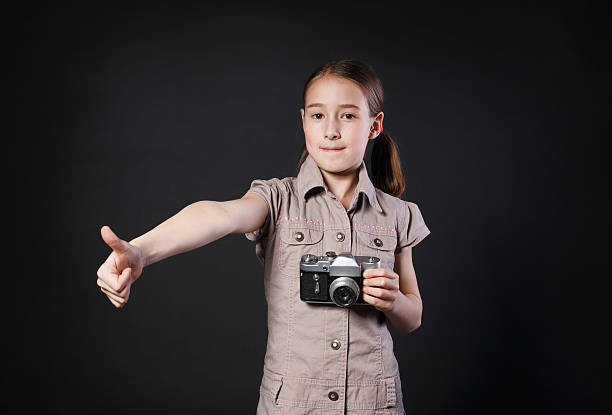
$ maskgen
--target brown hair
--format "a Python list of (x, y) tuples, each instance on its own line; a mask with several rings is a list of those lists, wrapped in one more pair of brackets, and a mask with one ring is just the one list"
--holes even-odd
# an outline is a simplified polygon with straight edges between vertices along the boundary
[[(358, 84), (366, 98), (368, 105), (370, 118), (375, 116), (383, 109), (383, 92), (382, 83), (370, 65), (351, 59), (342, 59), (329, 62), (315, 69), (305, 83), (302, 95), (302, 100), (305, 107), (305, 98), (308, 87), (314, 81), (326, 75), (333, 75), (351, 80)], [(405, 181), (403, 175), (397, 146), (387, 131), (383, 130), (376, 139), (372, 148), (371, 159), (372, 181), (375, 187), (390, 195), (400, 198), (405, 188)], [(298, 163), (297, 169), (298, 173), (301, 166), (308, 155), (308, 150), (304, 149)]]

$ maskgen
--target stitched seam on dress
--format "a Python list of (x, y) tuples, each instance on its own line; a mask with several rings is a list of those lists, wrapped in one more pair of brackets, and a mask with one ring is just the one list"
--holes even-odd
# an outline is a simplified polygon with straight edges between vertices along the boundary
[(292, 407), (309, 408), (336, 409), (342, 409), (339, 401), (335, 403), (327, 403), (323, 401), (307, 401), (295, 400), (279, 399), (278, 402), (284, 404), (288, 405)]
[[(322, 386), (327, 387), (339, 387), (344, 385), (344, 383), (341, 379), (335, 380), (317, 379), (301, 377), (283, 376), (285, 380), (289, 380), (293, 382)], [(377, 380), (358, 382), (360, 381), (350, 382), (346, 382), (346, 386), (377, 386), (384, 385), (386, 381), (383, 379)]]
[(382, 409), (387, 405), (383, 402), (379, 403), (377, 402), (373, 404), (371, 403), (351, 403), (346, 405), (346, 409), (349, 410), (356, 410), (377, 409)]
[[(288, 405), (294, 407), (311, 408), (338, 409), (339, 403), (329, 403), (322, 401), (288, 400), (290, 399), (278, 399), (276, 401), (279, 406), (283, 404)], [(384, 401), (377, 401), (373, 403), (371, 402), (352, 402), (346, 403), (346, 409), (363, 409), (361, 410), (370, 409), (384, 409), (388, 402)]]
[(385, 387), (386, 393), (386, 404), (392, 406), (396, 406), (397, 404), (396, 393), (396, 389), (395, 378), (388, 378), (390, 379), (386, 379)]
[(262, 395), (269, 398), (274, 402), (275, 397), (273, 393), (268, 391), (264, 390), (262, 386), (261, 385), (259, 390)]
[(386, 380), (382, 379), (380, 380), (367, 381), (359, 382), (351, 382), (347, 383), (347, 386), (377, 386), (384, 385)]
[(383, 365), (382, 346), (382, 337), (380, 334), (378, 337), (378, 349), (380, 365), (380, 373), (381, 379), (384, 379), (384, 369)]
[(327, 342), (329, 341), (327, 335), (327, 327), (328, 307), (325, 307), (324, 312), (324, 334), (323, 355), (323, 378), (326, 378), (326, 365), (327, 367), (326, 361), (327, 363), (326, 358)]
[(271, 370), (267, 367), (264, 364), (263, 369), (263, 376), (266, 376), (273, 380), (280, 380), (284, 375)]
[(319, 219), (305, 218), (297, 216), (293, 217), (284, 216), (278, 219), (275, 226), (278, 227), (282, 224), (289, 223), (287, 224), (306, 225), (313, 225), (319, 227), (324, 227), (324, 219)]
[(348, 379), (348, 375), (347, 371), (348, 367), (348, 343), (349, 317), (350, 309), (346, 309), (344, 315), (344, 331), (342, 335), (343, 337), (343, 343), (346, 347), (344, 349), (343, 358), (343, 380), (342, 378), (343, 384), (344, 393), (342, 399), (343, 405), (346, 406), (346, 383)]
[(284, 377), (286, 380), (290, 380), (297, 383), (308, 384), (329, 387), (340, 387), (344, 385), (343, 379), (332, 380), (334, 379), (318, 379), (302, 377), (296, 377), (286, 376)]
[[(400, 216), (399, 220), (397, 220), (398, 218), (396, 213), (396, 218), (398, 229), (399, 232), (401, 228), (402, 232), (405, 227), (407, 215), (407, 211), (406, 214)], [(400, 238), (404, 235), (400, 235), (398, 231), (397, 233), (397, 237), (398, 239), (396, 249), (400, 248), (399, 246), (400, 242)], [(405, 201), (402, 201), (402, 206), (404, 209), (404, 211), (408, 210), (408, 206), (407, 206)], [(407, 233), (406, 231), (406, 235), (407, 237)]]
[[(289, 372), (289, 365), (291, 358), (291, 339), (293, 326), (293, 322), (295, 303), (295, 301), (292, 297), (290, 304), (290, 310), (288, 322), (287, 339), (285, 374), (286, 376)], [(293, 291), (295, 281), (293, 278), (290, 284), (290, 289), (292, 293)]]
[(367, 224), (357, 221), (353, 221), (353, 227), (356, 229), (372, 233), (385, 233), (391, 235), (395, 235), (397, 230), (390, 226), (380, 225), (371, 225)]

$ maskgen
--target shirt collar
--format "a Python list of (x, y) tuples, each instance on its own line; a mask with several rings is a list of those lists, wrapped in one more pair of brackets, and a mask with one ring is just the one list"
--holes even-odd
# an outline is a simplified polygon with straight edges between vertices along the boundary
[[(327, 187), (323, 179), (320, 169), (309, 153), (301, 166), (297, 179), (297, 187), (302, 200), (306, 198), (308, 191), (314, 188), (321, 187), (328, 191)], [(365, 163), (363, 159), (358, 174), (358, 182), (356, 190), (357, 194), (364, 193), (367, 197), (370, 204), (380, 213), (382, 213), (382, 209), (379, 204), (376, 195), (376, 190), (369, 178)]]

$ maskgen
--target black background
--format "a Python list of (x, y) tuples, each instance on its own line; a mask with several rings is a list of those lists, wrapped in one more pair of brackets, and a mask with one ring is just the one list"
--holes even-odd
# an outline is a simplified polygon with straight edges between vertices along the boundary
[(578, 3), (538, 9), (533, 6), (430, 8), (369, 3), (300, 2), (286, 7), (224, 3), (212, 6), (196, 2), (171, 6), (58, 5), (24, 8), (14, 17), (16, 51), (16, 156), (7, 160), (15, 171), (15, 271), (8, 273), (18, 328), (15, 354), (10, 357), (2, 404), (24, 412), (63, 413), (235, 414), (255, 412), (267, 335), (261, 266), (254, 255), (254, 245), (242, 235), (230, 235), (202, 248), (149, 266), (133, 287), (128, 306), (116, 310), (96, 285), (96, 270), (110, 252), (98, 233), (105, 223), (126, 241), (138, 236), (196, 200), (229, 200), (241, 197), (254, 179), (293, 176), (304, 142), (298, 111), (304, 82), (314, 67), (334, 58), (355, 58), (373, 65), (385, 88), (384, 127), (397, 142), (408, 185), (403, 199), (417, 202), (432, 233), (413, 252), (424, 308), (422, 327), (406, 336), (392, 328), (408, 414), (511, 413), (586, 413), (610, 408), (607, 349), (603, 342), (610, 325), (604, 318), (608, 294), (597, 283), (610, 275), (597, 266), (608, 259), (594, 195), (610, 191), (587, 157), (600, 135), (594, 120), (604, 109), (595, 102), (610, 57), (603, 29), (610, 24), (608, 8)]

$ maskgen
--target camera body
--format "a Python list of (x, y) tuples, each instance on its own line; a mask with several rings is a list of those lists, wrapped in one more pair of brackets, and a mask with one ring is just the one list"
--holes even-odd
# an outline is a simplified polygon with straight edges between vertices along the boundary
[(361, 297), (363, 274), (365, 270), (372, 268), (380, 268), (381, 262), (379, 258), (371, 256), (354, 256), (350, 253), (337, 253), (330, 251), (323, 256), (308, 254), (302, 256), (300, 264), (300, 300), (311, 303), (335, 304), (341, 307), (348, 307), (352, 305), (368, 305)]

